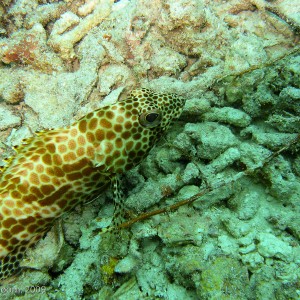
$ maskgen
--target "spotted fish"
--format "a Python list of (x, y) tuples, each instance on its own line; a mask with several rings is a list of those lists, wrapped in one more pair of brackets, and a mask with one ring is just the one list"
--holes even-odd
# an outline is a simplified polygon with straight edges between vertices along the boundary
[(8, 160), (0, 175), (0, 280), (10, 277), (21, 270), (20, 264), (27, 249), (40, 239), (53, 225), (54, 220), (80, 203), (94, 199), (107, 187), (113, 178), (137, 165), (147, 155), (150, 150), (168, 128), (173, 120), (177, 119), (181, 114), (185, 101), (176, 95), (155, 93), (147, 89), (133, 90), (127, 99), (91, 112), (70, 126), (65, 128), (37, 133), (34, 137), (24, 140), (23, 144), (15, 148), (17, 154)]

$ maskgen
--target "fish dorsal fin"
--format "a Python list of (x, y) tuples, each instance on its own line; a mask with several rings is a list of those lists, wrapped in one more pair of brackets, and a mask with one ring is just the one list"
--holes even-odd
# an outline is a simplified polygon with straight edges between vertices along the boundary
[(23, 149), (27, 146), (31, 144), (35, 137), (33, 136), (34, 137), (30, 137), (22, 139), (21, 144), (17, 145), (14, 145), (12, 148), (17, 152), (15, 153), (20, 153), (22, 150)]
[(36, 131), (33, 136), (26, 138), (22, 139), (21, 144), (13, 146), (12, 149), (14, 149), (16, 153), (13, 155), (9, 157), (2, 159), (5, 164), (5, 165), (0, 167), (0, 178), (2, 177), (1, 176), (11, 164), (11, 163), (18, 155), (19, 154), (23, 152), (23, 151), (26, 152), (29, 147), (36, 141), (40, 139), (40, 140), (44, 140), (44, 136), (48, 136), (51, 137), (53, 132), (53, 136), (59, 132), (61, 132), (65, 129), (61, 128), (55, 130), (51, 129), (42, 131)]
[(0, 166), (0, 180), (2, 175), (10, 165), (13, 160), (15, 157), (15, 155), (8, 157), (1, 160), (5, 163), (3, 166)]
[(21, 144), (19, 145), (15, 145), (11, 148), (14, 150), (15, 150), (15, 154), (9, 157), (5, 158), (2, 160), (5, 164), (5, 165), (0, 167), (0, 177), (1, 179), (1, 174), (3, 174), (10, 165), (11, 163), (18, 154), (21, 153), (24, 148), (31, 144), (35, 137), (33, 136), (34, 137), (30, 137), (22, 139)]

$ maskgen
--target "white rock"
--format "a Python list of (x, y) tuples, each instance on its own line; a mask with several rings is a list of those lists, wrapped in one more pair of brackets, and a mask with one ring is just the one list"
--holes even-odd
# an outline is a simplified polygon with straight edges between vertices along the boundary
[(13, 127), (19, 125), (21, 121), (21, 119), (20, 117), (13, 114), (11, 110), (5, 106), (0, 106), (0, 130), (4, 130), (10, 127)]

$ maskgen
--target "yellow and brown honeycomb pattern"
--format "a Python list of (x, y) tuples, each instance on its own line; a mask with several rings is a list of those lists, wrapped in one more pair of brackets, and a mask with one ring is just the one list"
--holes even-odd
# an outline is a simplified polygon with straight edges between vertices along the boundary
[(104, 107), (88, 114), (69, 127), (60, 129), (37, 133), (37, 135), (24, 141), (22, 145), (15, 147), (17, 154), (8, 160), (7, 164), (0, 175), (0, 281), (20, 271), (20, 262), (23, 258), (27, 248), (39, 240), (52, 225), (54, 220), (81, 202), (89, 201), (97, 197), (107, 186), (114, 175), (125, 172), (140, 162), (153, 146), (174, 119), (178, 118), (181, 113), (184, 103), (183, 99), (173, 94), (159, 94), (146, 89), (140, 89), (132, 92), (127, 100), (118, 102), (113, 105)]

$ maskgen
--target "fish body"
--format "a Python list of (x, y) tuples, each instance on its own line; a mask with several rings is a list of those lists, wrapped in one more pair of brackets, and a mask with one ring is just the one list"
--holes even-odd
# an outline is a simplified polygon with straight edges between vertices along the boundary
[(91, 112), (68, 127), (38, 133), (34, 137), (24, 140), (23, 144), (15, 148), (17, 152), (15, 156), (9, 159), (0, 176), (0, 281), (20, 272), (20, 264), (27, 249), (40, 239), (51, 227), (56, 219), (77, 205), (94, 199), (104, 190), (115, 176), (125, 172), (140, 163), (174, 120), (180, 116), (184, 103), (183, 99), (173, 94), (159, 94), (146, 89), (133, 90), (127, 99)]

